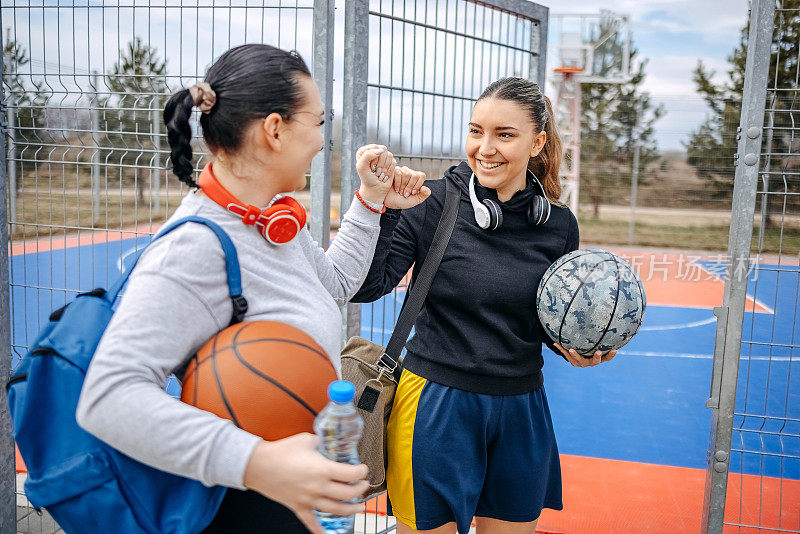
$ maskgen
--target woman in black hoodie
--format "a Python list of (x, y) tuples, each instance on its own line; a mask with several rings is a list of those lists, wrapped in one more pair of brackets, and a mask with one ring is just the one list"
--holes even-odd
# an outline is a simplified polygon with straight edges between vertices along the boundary
[[(487, 87), (473, 107), (466, 144), (467, 161), (448, 169), (443, 179), (455, 181), (461, 191), (458, 218), (440, 266), (415, 325), (415, 335), (410, 339), (388, 429), (388, 493), (391, 513), (398, 518), (398, 533), (422, 530), (438, 533), (468, 532), (473, 515), (480, 533), (533, 533), (542, 508), (562, 509), (560, 462), (543, 384), (542, 342), (577, 367), (593, 366), (612, 359), (616, 351), (585, 358), (552, 342), (543, 332), (536, 311), (536, 289), (544, 272), (559, 257), (578, 248), (579, 234), (576, 218), (559, 200), (561, 190), (558, 174), (562, 153), (550, 103), (535, 84), (522, 78), (503, 78)], [(424, 181), (431, 198), (411, 210), (387, 210), (381, 217), (381, 231), (370, 272), (353, 302), (371, 302), (390, 292), (413, 265), (412, 284), (427, 253), (445, 201), (445, 180)], [(393, 187), (401, 194), (415, 194), (422, 186), (424, 174), (401, 172)]]

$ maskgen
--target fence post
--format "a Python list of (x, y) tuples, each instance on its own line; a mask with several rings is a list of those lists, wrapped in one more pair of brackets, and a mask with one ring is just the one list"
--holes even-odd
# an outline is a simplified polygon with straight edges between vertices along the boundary
[(739, 137), (728, 251), (728, 272), (722, 306), (714, 311), (718, 318), (710, 398), (706, 405), (713, 410), (707, 461), (706, 479), (701, 533), (706, 534), (721, 534), (723, 527), (733, 423), (747, 284), (749, 270), (736, 267), (749, 264), (764, 119), (767, 82), (774, 22), (775, 0), (753, 0), (751, 10)]
[(153, 109), (151, 112), (151, 129), (153, 133), (153, 140), (154, 154), (150, 173), (151, 205), (155, 203), (155, 213), (159, 215), (162, 213), (161, 196), (161, 185), (162, 173), (160, 152), (161, 148), (160, 128), (162, 115), (159, 107), (161, 99), (156, 95), (153, 99)]
[(98, 95), (99, 91), (97, 70), (92, 72), (92, 81), (93, 89), (90, 112), (92, 137), (94, 148), (92, 154), (90, 171), (91, 175), (92, 207), (92, 225), (98, 222), (100, 211), (100, 155), (99, 122), (99, 100)]
[(773, 145), (775, 110), (777, 103), (777, 91), (772, 93), (769, 104), (768, 122), (766, 144), (766, 156), (762, 181), (764, 194), (761, 200), (760, 219), (758, 239), (758, 250), (762, 250), (764, 239), (766, 229), (771, 226), (770, 201), (770, 174)]
[(640, 127), (640, 116), (642, 112), (642, 101), (640, 100), (636, 106), (635, 124), (633, 130), (633, 139), (634, 147), (631, 190), (631, 200), (628, 239), (628, 244), (633, 246), (635, 234), (635, 221), (637, 201), (640, 154), (640, 148), (639, 135), (641, 134)]
[(321, 93), (325, 114), (322, 151), (313, 159), (311, 169), (311, 197), (310, 230), (312, 236), (320, 247), (327, 249), (330, 241), (331, 158), (333, 141), (332, 137), (333, 125), (333, 62), (335, 17), (334, 0), (314, 0), (313, 63), (313, 75)]
[[(9, 91), (8, 97), (6, 101), (7, 116), (8, 148), (8, 160), (3, 162), (7, 167), (10, 186), (8, 191), (9, 197), (9, 220), (12, 226), (17, 222), (17, 203), (18, 185), (16, 166), (16, 122), (17, 105), (13, 91)], [(13, 79), (16, 65), (15, 61), (8, 57), (9, 76)], [(9, 56), (4, 55), (4, 60)]]
[[(7, 170), (6, 151), (6, 133), (10, 131), (4, 114), (0, 112), (0, 245), (0, 307), (0, 378), (4, 384), (11, 372), (11, 345), (8, 244), (9, 243), (8, 226), (6, 175)], [(11, 429), (11, 423), (5, 386), (0, 388), (0, 532), (9, 533), (16, 531), (16, 478), (14, 445)], [(0, 62), (0, 110), (8, 109), (4, 106), (3, 69), (4, 62)]]
[(8, 132), (9, 136), (8, 159), (8, 170), (10, 186), (9, 197), (9, 220), (12, 225), (17, 224), (17, 200), (20, 180), (18, 178), (16, 160), (16, 143), (17, 109), (17, 105), (12, 92), (9, 92), (9, 103), (6, 108), (8, 111)]
[(535, 23), (531, 25), (530, 45), (531, 57), (528, 78), (538, 84), (541, 88), (545, 89), (546, 73), (546, 63), (547, 43), (549, 16), (549, 8), (537, 4), (533, 4), (528, 8), (534, 11), (534, 17)]
[[(344, 86), (343, 119), (341, 193), (341, 211), (342, 217), (350, 205), (360, 181), (355, 168), (355, 154), (357, 149), (365, 143), (367, 120), (369, 41), (369, 0), (355, 0), (346, 2), (345, 11)], [(345, 339), (360, 333), (360, 305), (348, 304), (343, 308), (344, 332)]]

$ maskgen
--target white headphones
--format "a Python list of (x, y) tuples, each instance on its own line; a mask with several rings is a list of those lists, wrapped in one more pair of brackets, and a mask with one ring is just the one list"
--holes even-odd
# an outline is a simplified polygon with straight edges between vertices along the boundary
[[(484, 229), (495, 230), (501, 226), (503, 222), (503, 217), (501, 208), (497, 203), (490, 199), (484, 199), (481, 203), (478, 199), (475, 192), (475, 174), (473, 173), (470, 178), (469, 187), (470, 200), (472, 205), (476, 222), (480, 228)], [(549, 219), (551, 207), (543, 187), (536, 176), (529, 172), (542, 195), (536, 195), (531, 201), (528, 208), (527, 216), (530, 223), (534, 225), (542, 225)]]

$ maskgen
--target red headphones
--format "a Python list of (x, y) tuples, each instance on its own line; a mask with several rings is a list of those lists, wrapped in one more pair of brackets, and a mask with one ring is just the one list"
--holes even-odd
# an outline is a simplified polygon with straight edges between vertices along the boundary
[(269, 243), (277, 245), (290, 242), (306, 224), (306, 210), (298, 201), (290, 197), (281, 198), (273, 202), (271, 206), (263, 210), (251, 205), (245, 205), (233, 196), (214, 176), (211, 161), (202, 170), (199, 177), (198, 184), (200, 188), (210, 199), (229, 211), (241, 217), (244, 224), (256, 226), (261, 234)]

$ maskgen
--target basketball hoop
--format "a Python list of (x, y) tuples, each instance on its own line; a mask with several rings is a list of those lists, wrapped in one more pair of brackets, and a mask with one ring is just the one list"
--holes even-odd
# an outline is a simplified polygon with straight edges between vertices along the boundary
[(562, 66), (554, 69), (555, 72), (565, 74), (575, 74), (583, 72), (584, 70), (583, 68), (575, 66)]

